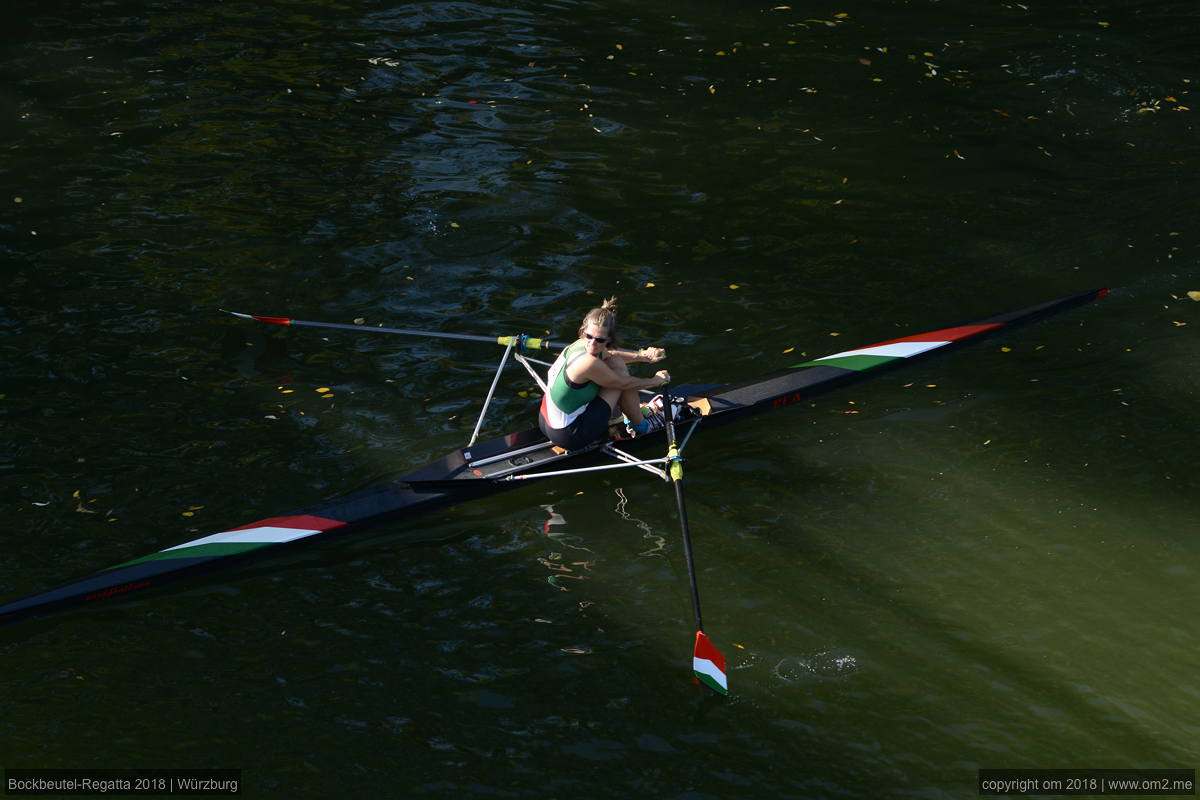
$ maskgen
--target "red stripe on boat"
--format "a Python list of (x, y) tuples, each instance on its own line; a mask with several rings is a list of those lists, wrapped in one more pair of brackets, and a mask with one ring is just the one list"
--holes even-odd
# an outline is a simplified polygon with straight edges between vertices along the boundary
[(346, 522), (308, 515), (298, 515), (265, 519), (233, 528), (228, 530), (243, 530), (264, 527), (270, 527), (325, 531), (344, 526)]
[(906, 342), (950, 342), (968, 338), (996, 328), (1003, 327), (1003, 323), (994, 323), (996, 324), (960, 326), (876, 343), (870, 347)]

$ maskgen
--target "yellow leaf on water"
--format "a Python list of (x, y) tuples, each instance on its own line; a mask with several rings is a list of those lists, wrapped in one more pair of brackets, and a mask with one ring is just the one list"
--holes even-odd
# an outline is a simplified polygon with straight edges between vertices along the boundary
[(790, 347), (782, 351), (784, 355), (785, 354), (793, 352), (795, 349), (794, 347)]
[(651, 282), (647, 282), (644, 288), (653, 288), (655, 287), (655, 283)]
[(1111, 27), (1111, 23), (1109, 22), (1103, 21), (1099, 21), (1097, 24), (1105, 28)]
[(194, 512), (189, 511), (185, 511), (181, 513), (181, 516), (188, 517), (190, 517), (194, 516)]
[(740, 288), (741, 287), (737, 284), (730, 284), (728, 288), (732, 290), (736, 290)]
[(1176, 321), (1172, 321), (1175, 326), (1180, 327), (1186, 326), (1189, 324), (1186, 322)]
[(365, 318), (360, 317), (353, 319), (353, 323), (357, 325), (361, 325), (365, 324)]
[(1006, 346), (1000, 348), (1002, 353), (1003, 352), (1008, 353), (1008, 352), (1012, 352), (1011, 348)]
[(841, 335), (841, 333), (839, 332), (831, 332), (828, 334), (832, 337), (836, 337)]
[(746, 649), (745, 646), (739, 643), (732, 643), (733, 646), (739, 649)]
[(1200, 302), (1200, 291), (1189, 291), (1187, 294), (1188, 297), (1194, 301)]
[(315, 390), (316, 392), (321, 393), (326, 393), (330, 391), (331, 390), (327, 387), (320, 387)]
[(714, 85), (709, 85), (708, 90), (710, 94), (714, 94), (716, 93), (716, 89)]
[(937, 384), (925, 384), (926, 388), (936, 388), (937, 386)]

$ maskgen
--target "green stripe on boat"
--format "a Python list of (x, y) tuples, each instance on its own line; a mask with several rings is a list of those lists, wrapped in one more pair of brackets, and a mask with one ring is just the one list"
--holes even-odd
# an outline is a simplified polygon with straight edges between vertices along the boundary
[(830, 366), (858, 371), (862, 371), (882, 365), (897, 360), (902, 357), (892, 356), (860, 355), (849, 355), (847, 356), (831, 356), (819, 360), (800, 363), (793, 367)]

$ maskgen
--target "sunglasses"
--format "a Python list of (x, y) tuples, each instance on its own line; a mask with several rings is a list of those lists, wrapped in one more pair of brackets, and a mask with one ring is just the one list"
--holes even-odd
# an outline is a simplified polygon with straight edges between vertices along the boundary
[(583, 335), (586, 339), (590, 341), (594, 341), (600, 344), (605, 344), (609, 341), (611, 337), (597, 337), (585, 332)]

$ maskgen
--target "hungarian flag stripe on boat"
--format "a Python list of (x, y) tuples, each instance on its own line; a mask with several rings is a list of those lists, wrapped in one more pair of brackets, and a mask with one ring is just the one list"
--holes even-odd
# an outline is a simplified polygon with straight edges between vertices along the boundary
[(117, 565), (117, 568), (154, 560), (231, 555), (246, 552), (271, 545), (289, 542), (343, 526), (344, 522), (306, 515), (272, 518), (177, 545), (152, 554)]
[(693, 662), (693, 668), (696, 679), (710, 688), (722, 694), (728, 695), (728, 685), (724, 657), (711, 642), (702, 631), (697, 631), (696, 635)]
[(799, 364), (795, 367), (816, 366), (832, 366), (859, 371), (865, 370), (890, 362), (919, 355), (957, 341), (973, 337), (990, 330), (1001, 327), (999, 324), (961, 326), (879, 343), (871, 346), (835, 354)]

